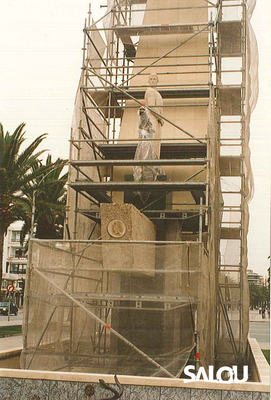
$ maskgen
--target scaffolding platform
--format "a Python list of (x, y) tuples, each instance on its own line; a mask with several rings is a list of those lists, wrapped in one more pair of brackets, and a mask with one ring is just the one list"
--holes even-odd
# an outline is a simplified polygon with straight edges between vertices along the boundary
[[(139, 100), (144, 100), (145, 93), (145, 89), (119, 91), (121, 90), (107, 88), (102, 90), (95, 90), (84, 88), (89, 96), (91, 97), (95, 104), (100, 110), (106, 118), (109, 116), (109, 109), (111, 110), (111, 114), (115, 113), (114, 114), (116, 118), (121, 118), (123, 110), (126, 106), (120, 104), (119, 100), (131, 100), (131, 96)], [(179, 89), (159, 89), (159, 93), (160, 93), (163, 99), (176, 99), (199, 98), (209, 98), (209, 88), (191, 88), (183, 89), (177, 88)]]
[(220, 238), (224, 240), (240, 240), (241, 238), (241, 229), (239, 228), (232, 228), (222, 227), (221, 229), (221, 233)]
[(98, 190), (102, 190), (111, 192), (114, 191), (189, 191), (193, 190), (206, 191), (206, 183), (201, 181), (197, 182), (193, 181), (194, 182), (161, 182), (157, 181), (145, 182), (133, 182), (129, 181), (123, 182), (118, 182), (114, 181), (110, 182), (97, 182), (83, 181), (80, 181), (69, 184), (74, 189), (80, 191), (85, 191), (89, 193)]
[(136, 166), (140, 165), (149, 166), (172, 166), (206, 165), (206, 159), (164, 159), (150, 160), (124, 159), (110, 160), (106, 159), (100, 160), (83, 160), (71, 161), (70, 164), (75, 167), (94, 167), (96, 166), (101, 167), (108, 166), (106, 167), (115, 166)]
[(231, 115), (241, 115), (242, 111), (242, 89), (241, 87), (229, 86), (220, 86), (219, 89), (219, 94), (221, 109), (221, 114), (222, 116)]
[[(177, 89), (159, 89), (159, 93), (160, 93), (163, 99), (172, 99), (193, 98), (209, 98), (209, 92), (210, 94), (209, 88), (189, 88), (183, 89), (179, 88)], [(126, 100), (130, 99), (129, 95), (130, 95), (137, 99), (144, 99), (146, 89), (136, 90), (126, 90), (125, 93), (115, 89), (111, 90), (117, 100)], [(92, 95), (92, 92), (89, 93)]]
[(220, 156), (219, 159), (220, 171), (220, 175), (223, 176), (240, 176), (242, 172), (242, 157), (240, 156)]
[(154, 192), (166, 195), (168, 193), (176, 191), (185, 191), (190, 192), (197, 204), (199, 204), (201, 198), (205, 199), (206, 183), (201, 181), (195, 182), (196, 181), (182, 182), (165, 182), (161, 181), (151, 182), (133, 182), (129, 181), (123, 182), (103, 182), (81, 181), (72, 182), (68, 185), (76, 191), (81, 193), (83, 192), (89, 195), (100, 203), (111, 203), (112, 201), (111, 197), (106, 192), (141, 192), (145, 191), (150, 192)]
[[(207, 145), (203, 143), (161, 143), (161, 152), (160, 159), (179, 159), (206, 158), (207, 154)], [(134, 159), (135, 153), (137, 147), (137, 143), (133, 144), (103, 144), (97, 145), (98, 148), (103, 155), (105, 159), (115, 160), (118, 159)]]
[(223, 57), (241, 56), (242, 48), (242, 22), (237, 20), (238, 21), (221, 21), (219, 25), (219, 37), (220, 55)]

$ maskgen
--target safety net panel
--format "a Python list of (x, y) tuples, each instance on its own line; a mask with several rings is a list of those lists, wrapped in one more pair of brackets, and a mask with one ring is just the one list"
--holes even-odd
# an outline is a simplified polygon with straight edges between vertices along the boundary
[[(236, 357), (245, 359), (247, 347), (247, 338), (249, 327), (249, 289), (247, 275), (247, 238), (249, 223), (249, 209), (248, 205), (253, 195), (253, 177), (250, 160), (250, 119), (257, 102), (258, 94), (258, 52), (256, 38), (250, 21), (256, 4), (256, 0), (247, 0), (246, 2), (232, 1), (226, 5), (221, 2), (221, 6), (223, 10), (220, 23), (220, 38), (219, 42), (222, 59), (222, 71), (221, 75), (223, 88), (220, 95), (221, 107), (221, 155), (226, 157), (233, 156), (232, 159), (242, 158), (241, 168), (239, 172), (233, 167), (235, 163), (231, 162), (230, 169), (222, 178), (223, 201), (222, 239), (220, 243), (220, 252), (221, 262), (219, 295), (221, 299), (221, 317), (218, 325), (219, 333), (218, 351), (221, 357), (222, 364), (230, 359), (229, 354), (234, 353), (235, 357), (231, 362), (236, 362)], [(232, 65), (232, 73), (228, 72)]]
[[(198, 307), (201, 297), (210, 298), (210, 294), (204, 289), (201, 294), (200, 288), (206, 285), (201, 279), (206, 279), (207, 259), (201, 242), (181, 242), (177, 244), (121, 243), (106, 241), (87, 242), (81, 241), (47, 241), (33, 240), (31, 244), (26, 290), (27, 291), (23, 329), (24, 347), (21, 358), (21, 368), (40, 370), (56, 370), (86, 372), (121, 373), (139, 375), (176, 377), (180, 376), (196, 345), (194, 336), (196, 320), (208, 320), (209, 316), (201, 316), (205, 309)], [(200, 345), (204, 354), (206, 344), (204, 339)]]

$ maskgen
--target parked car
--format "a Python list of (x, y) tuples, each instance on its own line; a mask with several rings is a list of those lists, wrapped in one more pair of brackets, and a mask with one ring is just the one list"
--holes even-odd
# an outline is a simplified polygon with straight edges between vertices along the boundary
[[(8, 315), (9, 303), (9, 302), (0, 302), (0, 314), (4, 315)], [(10, 315), (11, 314), (17, 315), (18, 313), (18, 307), (12, 302), (10, 302)]]

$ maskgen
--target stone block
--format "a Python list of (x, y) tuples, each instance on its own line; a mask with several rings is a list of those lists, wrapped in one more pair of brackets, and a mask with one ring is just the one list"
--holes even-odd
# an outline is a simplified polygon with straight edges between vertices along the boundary
[[(100, 208), (101, 212), (101, 232), (102, 240), (129, 241), (156, 241), (156, 229), (153, 223), (136, 208), (130, 204), (114, 204), (101, 204)], [(154, 271), (155, 267), (155, 244), (117, 243), (103, 243), (103, 268), (107, 269), (122, 270), (129, 272), (140, 270), (144, 270), (139, 273), (146, 273), (143, 271)]]

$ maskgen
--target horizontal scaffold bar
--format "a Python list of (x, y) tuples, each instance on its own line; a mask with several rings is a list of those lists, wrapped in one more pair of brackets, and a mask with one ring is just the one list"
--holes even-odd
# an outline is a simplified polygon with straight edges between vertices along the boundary
[[(167, 140), (167, 142), (170, 141), (180, 141), (178, 142), (188, 141), (192, 142), (192, 140), (199, 141), (199, 140), (204, 141), (212, 138), (205, 136), (207, 137), (193, 137), (193, 139), (185, 137), (168, 138), (162, 138), (164, 137), (158, 138), (153, 138), (149, 139), (141, 138), (128, 138), (122, 139), (118, 138), (112, 139), (114, 138), (104, 139), (106, 138), (98, 139), (72, 139), (68, 140), (71, 142), (78, 143), (83, 142), (81, 143), (88, 142), (90, 143), (95, 142), (99, 143), (104, 142), (110, 142), (109, 145), (116, 145), (120, 142), (131, 142), (148, 141), (152, 141), (150, 142), (156, 141)], [(197, 145), (197, 143), (193, 143), (195, 144)]]
[[(192, 75), (197, 74), (195, 75), (202, 74), (208, 74), (210, 73), (209, 70), (192, 70), (186, 71), (180, 72), (182, 71), (176, 71), (176, 69), (173, 71), (164, 71), (158, 72), (155, 74), (159, 76), (166, 75)], [(96, 69), (98, 72), (99, 68), (90, 66), (88, 69), (92, 74)], [(119, 69), (120, 73), (114, 73), (114, 76), (117, 77), (123, 77), (123, 75), (121, 72), (121, 67), (117, 68)], [(108, 77), (108, 75), (104, 72), (105, 73), (100, 73), (97, 75), (99, 78)], [(142, 76), (148, 76), (149, 74), (148, 72), (144, 73), (145, 72), (140, 72), (138, 73)], [(152, 66), (149, 66), (148, 69), (152, 68)], [(133, 76), (132, 74), (131, 79)]]
[[(166, 210), (168, 209), (160, 210), (145, 210), (141, 212), (151, 220), (158, 220), (162, 221), (171, 220), (175, 220), (182, 221), (182, 231), (188, 234), (194, 234), (199, 231), (200, 210), (197, 208), (193, 210)], [(92, 210), (88, 209), (77, 209), (76, 211), (97, 223), (101, 224), (101, 214), (99, 209)], [(206, 231), (207, 226), (203, 222), (203, 231)], [(208, 207), (206, 206), (202, 206), (202, 210), (206, 211)]]
[[(58, 245), (60, 242), (74, 244), (87, 244), (85, 245), (97, 244), (99, 245), (103, 243), (113, 243), (136, 244), (144, 244), (167, 245), (176, 245), (185, 244), (189, 246), (190, 245), (199, 245), (203, 244), (201, 242), (189, 241), (160, 241), (126, 240), (104, 240), (96, 239), (90, 240), (92, 239), (86, 240), (67, 240), (59, 241), (59, 239), (38, 239), (32, 238), (31, 241), (36, 243), (40, 245), (49, 246), (54, 244)], [(58, 249), (57, 247), (55, 248)]]
[(224, 288), (240, 288), (240, 283), (219, 283), (219, 287)]
[(91, 28), (85, 28), (84, 30), (85, 32), (92, 31), (114, 31), (119, 37), (136, 36), (150, 35), (169, 34), (177, 34), (175, 33), (190, 34), (199, 31), (203, 27), (208, 27), (213, 23), (208, 23), (198, 23), (176, 24), (163, 24), (145, 25), (141, 25), (135, 26), (137, 25), (127, 26), (114, 26), (110, 28), (99, 28), (95, 27)]
[[(72, 297), (78, 300), (82, 300), (86, 299), (87, 300), (91, 299), (95, 300), (115, 300), (122, 301), (120, 300), (131, 301), (138, 301), (155, 302), (159, 302), (164, 303), (162, 302), (179, 303), (187, 303), (191, 302), (192, 303), (196, 301), (192, 296), (168, 296), (161, 294), (162, 295), (157, 295), (141, 294), (143, 295), (123, 294), (117, 295), (114, 293), (82, 293), (71, 293)], [(145, 270), (146, 274), (152, 272), (151, 270)]]
[[(210, 93), (209, 88), (192, 88), (186, 89), (176, 88), (174, 89), (159, 89), (159, 93), (160, 93), (163, 99), (187, 98), (209, 98)], [(106, 89), (99, 92), (106, 94), (106, 93), (111, 92), (115, 96), (117, 100), (123, 100), (130, 99), (129, 95), (131, 95), (137, 99), (144, 99), (146, 89), (130, 90), (125, 90), (126, 94), (115, 89)], [(92, 95), (93, 90), (88, 92)], [(97, 93), (96, 89), (94, 93)]]
[(121, 160), (97, 160), (85, 161), (81, 160), (75, 161), (71, 161), (69, 165), (81, 167), (96, 166), (129, 166), (148, 165), (152, 166), (161, 165), (165, 166), (176, 165), (176, 166), (181, 165), (203, 165), (207, 163), (206, 159), (172, 159), (142, 160), (137, 160), (133, 159), (129, 160)]
[(94, 182), (78, 181), (76, 182), (72, 182), (68, 185), (72, 188), (77, 191), (85, 191), (89, 193), (95, 191), (138, 191), (181, 191), (206, 191), (206, 182), (199, 181), (187, 182), (129, 182), (131, 181), (123, 182)]
[[(178, 90), (178, 88), (187, 87), (199, 89), (208, 87), (209, 88), (211, 84), (202, 82), (201, 83), (197, 83), (175, 84), (157, 84), (156, 89), (160, 91), (163, 88), (173, 88)], [(139, 84), (137, 85), (128, 85), (130, 86), (124, 85), (119, 85), (120, 88), (126, 91), (131, 90), (129, 89), (135, 88), (141, 90), (146, 90), (150, 86), (146, 84)], [(97, 90), (102, 89), (106, 89), (107, 90), (111, 88), (111, 86), (108, 82), (108, 87), (107, 85), (103, 86), (95, 86), (96, 91)], [(88, 90), (94, 90), (94, 86), (83, 86), (82, 84), (81, 89)], [(192, 56), (190, 57), (194, 57), (196, 56)], [(112, 88), (114, 88), (113, 85)]]
[[(169, 55), (165, 58), (170, 59), (172, 59), (171, 58), (175, 60), (175, 59), (184, 58), (191, 58), (195, 59), (196, 58), (200, 58), (204, 57), (205, 58), (209, 57), (209, 54), (187, 54), (185, 55)], [(133, 60), (156, 60), (157, 58), (157, 56), (139, 56), (135, 55), (133, 58)], [(105, 58), (102, 60), (107, 61), (122, 61), (127, 60), (127, 57), (113, 57), (111, 58)], [(92, 58), (91, 60), (92, 62), (96, 61), (100, 61), (100, 58)], [(179, 84), (179, 85), (175, 85), (177, 86), (187, 86), (184, 84)], [(193, 85), (200, 85), (200, 83), (196, 84)], [(168, 85), (164, 85), (162, 86), (166, 86)], [(174, 85), (170, 85), (172, 86), (176, 86)]]
[[(197, 66), (195, 67), (204, 66), (209, 66), (214, 64), (207, 62), (204, 63), (186, 63), (178, 64), (180, 63), (164, 64), (159, 64), (159, 68), (164, 68), (183, 67), (188, 67)], [(99, 70), (112, 70), (112, 69), (116, 70), (118, 69), (120, 70), (124, 67), (120, 66), (117, 66), (113, 64), (114, 65), (111, 65), (103, 67), (99, 66), (95, 67), (92, 68)], [(145, 67), (145, 65), (133, 65), (133, 70)], [(221, 70), (221, 72), (239, 72), (243, 70), (238, 69), (240, 70), (228, 71), (230, 70), (224, 70), (226, 71)], [(156, 68), (156, 66), (153, 66), (149, 68)]]
[[(172, 11), (176, 10), (193, 9), (209, 9), (217, 6), (215, 4), (213, 5), (209, 4), (211, 5), (207, 6), (209, 5), (203, 6), (190, 6), (182, 7), (184, 6), (176, 7), (155, 8), (141, 9), (133, 9), (132, 7), (131, 11), (132, 13), (137, 12), (144, 12), (163, 11)], [(130, 4), (132, 5), (139, 4), (146, 4), (147, 2), (147, 0), (130, 0)], [(123, 12), (123, 10), (119, 10), (113, 9), (114, 13), (119, 13)]]
[[(102, 272), (106, 272), (123, 273), (124, 272), (132, 274), (137, 273), (145, 273), (150, 270), (142, 269), (137, 269), (133, 270), (129, 269), (117, 268), (111, 269), (113, 268), (104, 268), (103, 266), (99, 268), (89, 267), (91, 268), (77, 268), (77, 271), (82, 272), (88, 272), (90, 271), (104, 273)], [(58, 267), (60, 268), (53, 269), (43, 268), (39, 268), (39, 270), (48, 273), (61, 273), (63, 270), (62, 274), (65, 275), (69, 276), (71, 275), (75, 276), (80, 279), (81, 278), (83, 279), (87, 277), (82, 276), (74, 275), (74, 269), (73, 267), (69, 268), (65, 267), (65, 268)], [(155, 274), (173, 274), (194, 273), (198, 274), (202, 272), (201, 271), (197, 269), (193, 270), (191, 269), (179, 270), (175, 269), (171, 270), (167, 270), (163, 269), (164, 270), (155, 269)], [(88, 279), (92, 279), (88, 277), (86, 278)]]
[[(125, 105), (121, 106), (122, 105), (118, 105), (106, 106), (101, 105), (97, 106), (91, 106), (83, 107), (84, 110), (94, 109), (95, 110), (99, 109), (102, 110), (114, 109), (118, 110), (133, 109), (137, 109), (139, 108), (138, 105), (130, 106)], [(191, 103), (189, 104), (185, 103), (183, 104), (178, 104), (170, 105), (166, 104), (159, 106), (161, 105), (158, 105), (154, 108), (176, 108), (195, 107), (207, 107), (210, 105), (207, 103)]]

